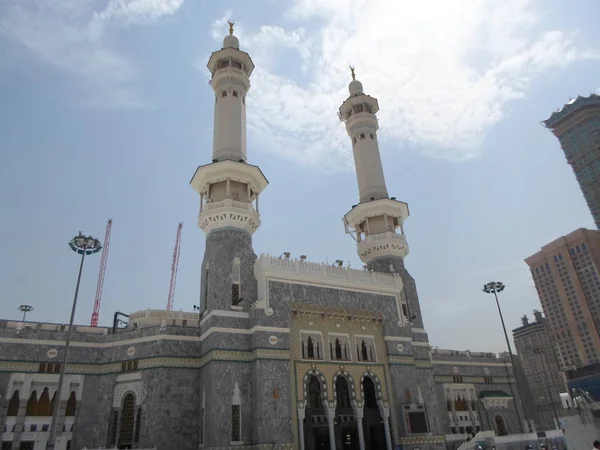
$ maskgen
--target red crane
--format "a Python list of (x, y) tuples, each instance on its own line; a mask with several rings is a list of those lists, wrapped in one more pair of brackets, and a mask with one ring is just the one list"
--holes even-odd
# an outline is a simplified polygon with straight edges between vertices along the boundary
[(171, 270), (171, 276), (167, 306), (167, 310), (172, 310), (175, 290), (176, 282), (179, 260), (182, 229), (183, 223), (179, 223), (177, 230), (176, 241), (174, 249)]
[(107, 224), (103, 248), (100, 265), (99, 273), (98, 277), (96, 295), (95, 300), (94, 307), (91, 319), (91, 326), (96, 327), (98, 323), (99, 313), (101, 303), (105, 274), (108, 255), (109, 251), (111, 230), (112, 226), (112, 219), (109, 219)]

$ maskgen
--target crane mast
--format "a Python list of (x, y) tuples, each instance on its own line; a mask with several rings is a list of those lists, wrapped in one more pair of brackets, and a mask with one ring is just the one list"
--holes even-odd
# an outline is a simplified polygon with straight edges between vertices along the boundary
[(176, 241), (174, 249), (171, 270), (171, 276), (169, 290), (167, 308), (168, 311), (172, 310), (173, 306), (174, 297), (176, 282), (179, 260), (182, 229), (183, 223), (179, 223), (177, 230)]
[(112, 219), (109, 218), (106, 229), (103, 249), (101, 259), (94, 305), (91, 321), (91, 326), (96, 327), (98, 323), (99, 313), (101, 302), (106, 269), (107, 260), (109, 251), (111, 230), (112, 226)]

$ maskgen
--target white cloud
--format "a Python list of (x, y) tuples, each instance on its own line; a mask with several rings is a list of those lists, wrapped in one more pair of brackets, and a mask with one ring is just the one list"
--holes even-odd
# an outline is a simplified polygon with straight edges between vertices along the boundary
[(73, 76), (86, 95), (84, 102), (101, 106), (134, 107), (144, 107), (149, 105), (136, 93), (134, 82), (139, 78), (139, 71), (131, 62), (107, 43), (104, 37), (108, 26), (127, 26), (133, 24), (148, 24), (164, 16), (176, 13), (184, 0), (110, 0), (104, 3), (104, 8), (97, 10), (98, 0), (32, 0), (25, 2), (21, 0), (4, 0), (0, 5), (0, 35), (10, 39), (22, 45), (43, 63), (49, 65), (66, 74)]
[[(564, 67), (575, 61), (599, 56), (582, 50), (576, 45), (574, 33), (556, 30), (545, 30), (540, 22), (543, 0), (454, 0), (425, 0), (418, 2), (391, 0), (295, 0), (284, 19), (302, 25), (292, 30), (267, 25), (248, 35), (237, 32), (243, 49), (250, 52), (257, 65), (252, 82), (248, 119), (255, 143), (302, 163), (324, 165), (330, 169), (351, 164), (349, 140), (336, 116), (337, 108), (347, 96), (346, 86), (349, 81), (348, 63), (356, 66), (357, 78), (363, 82), (366, 93), (378, 97), (381, 109), (379, 115), (383, 142), (417, 143), (429, 156), (460, 160), (476, 156), (489, 129), (501, 120), (509, 101), (525, 97), (533, 80), (551, 69)], [(298, 60), (301, 71), (293, 75), (286, 66), (277, 67), (280, 58), (291, 56)], [(212, 34), (222, 40), (224, 28), (219, 26)]]

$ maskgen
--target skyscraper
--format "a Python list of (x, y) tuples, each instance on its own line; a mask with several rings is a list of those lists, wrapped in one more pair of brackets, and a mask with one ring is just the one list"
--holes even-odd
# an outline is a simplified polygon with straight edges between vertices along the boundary
[(561, 109), (551, 115), (543, 124), (550, 129), (559, 140), (561, 146), (564, 151), (568, 164), (571, 165), (594, 220), (597, 228), (600, 229), (600, 95), (592, 94), (588, 97), (579, 96), (568, 103)]
[(534, 321), (530, 322), (526, 315), (522, 317), (522, 326), (513, 330), (513, 336), (515, 345), (531, 395), (535, 411), (538, 429), (548, 430), (557, 428), (562, 408), (560, 393), (567, 391), (564, 379), (561, 374), (553, 339), (546, 320), (539, 311), (534, 311)]
[(525, 259), (530, 269), (552, 336), (556, 343), (556, 348), (562, 368), (573, 366), (578, 367), (600, 361), (600, 335), (598, 331), (600, 324), (600, 277), (598, 271), (600, 264), (600, 231), (579, 229), (546, 245), (537, 253)]

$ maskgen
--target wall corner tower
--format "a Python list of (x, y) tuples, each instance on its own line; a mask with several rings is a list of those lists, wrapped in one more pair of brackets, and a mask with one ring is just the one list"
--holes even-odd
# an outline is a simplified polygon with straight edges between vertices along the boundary
[(250, 76), (255, 66), (247, 53), (240, 50), (238, 38), (233, 34), (233, 22), (229, 22), (229, 34), (225, 38), (221, 50), (213, 52), (208, 62), (208, 68), (212, 75), (210, 83), (215, 95), (213, 150), (211, 163), (198, 167), (190, 183), (200, 196), (199, 228), (206, 233), (206, 246), (202, 269), (200, 304), (201, 311), (209, 310), (248, 309), (246, 299), (251, 301), (256, 298), (256, 282), (253, 276), (253, 267), (256, 257), (252, 247), (252, 235), (260, 225), (258, 197), (269, 183), (259, 167), (248, 164), (246, 145), (246, 96), (250, 86)]
[(345, 230), (357, 240), (359, 258), (371, 269), (378, 272), (392, 272), (404, 275), (403, 261), (408, 252), (408, 245), (404, 234), (403, 223), (409, 215), (408, 204), (388, 195), (377, 138), (378, 122), (376, 115), (379, 109), (378, 100), (364, 93), (362, 83), (355, 79), (354, 68), (351, 68), (352, 80), (349, 86), (349, 96), (340, 107), (338, 115), (341, 121), (345, 122), (347, 132), (351, 140), (359, 191), (359, 202), (344, 217)]

